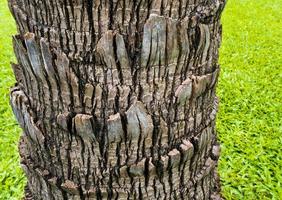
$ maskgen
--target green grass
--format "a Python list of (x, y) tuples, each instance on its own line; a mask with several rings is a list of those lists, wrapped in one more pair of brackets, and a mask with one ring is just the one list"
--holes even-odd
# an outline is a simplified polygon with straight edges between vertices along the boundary
[[(223, 193), (226, 199), (245, 199), (249, 200), (266, 199), (282, 199), (282, 110), (282, 24), (282, 0), (229, 0), (222, 19), (224, 31), (220, 62), (222, 67), (218, 91), (221, 101), (217, 125), (218, 133), (222, 146), (222, 152), (219, 167), (221, 177)], [(14, 22), (7, 8), (6, 0), (0, 0), (0, 105), (0, 199), (19, 199), (22, 195), (25, 179), (19, 165), (17, 147), (20, 131), (10, 109), (9, 103), (9, 87), (13, 85), (15, 81), (10, 66), (10, 61), (15, 61), (11, 45), (11, 35), (16, 32)]]
[(282, 89), (282, 0), (230, 0), (227, 6), (222, 20), (224, 31), (220, 63), (222, 68), (218, 91), (221, 101), (217, 127), (220, 140), (222, 144), (222, 151), (219, 168), (221, 177), (224, 195), (228, 199), (282, 199), (282, 109)]
[(23, 193), (23, 188), (25, 184), (25, 179), (22, 171), (19, 164), (19, 159), (17, 145), (19, 137), (21, 131), (16, 122), (13, 116), (9, 103), (9, 89), (15, 82), (10, 65), (10, 62), (15, 60), (12, 48), (11, 37), (16, 31), (13, 19), (9, 12), (7, 5), (6, 0), (0, 0), (0, 200), (6, 200), (19, 199)]

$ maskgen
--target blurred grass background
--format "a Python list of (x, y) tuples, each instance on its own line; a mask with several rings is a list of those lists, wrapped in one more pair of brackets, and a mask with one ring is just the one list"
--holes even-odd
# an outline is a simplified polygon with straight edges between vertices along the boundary
[[(220, 57), (221, 69), (221, 75), (218, 88), (218, 94), (221, 100), (217, 124), (217, 128), (222, 147), (222, 152), (219, 167), (219, 171), (221, 178), (223, 194), (226, 199), (243, 199), (252, 200), (265, 199), (282, 200), (282, 88), (282, 0), (229, 0), (222, 19), (223, 27), (223, 40)], [(15, 25), (8, 9), (6, 0), (0, 0), (0, 196), (0, 200), (20, 199), (23, 194), (23, 190), (26, 180), (20, 168), (17, 145), (21, 131), (14, 119), (9, 103), (9, 89), (15, 82), (10, 65), (11, 61), (16, 62), (13, 53), (11, 41), (11, 36), (16, 33)]]

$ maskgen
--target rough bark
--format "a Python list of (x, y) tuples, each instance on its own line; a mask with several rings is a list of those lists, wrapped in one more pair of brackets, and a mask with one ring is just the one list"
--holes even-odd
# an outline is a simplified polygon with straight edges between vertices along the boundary
[(16, 117), (23, 130), (19, 146), (22, 166), (28, 178), (26, 199), (220, 199), (220, 189), (216, 168), (219, 155), (219, 145), (216, 138), (215, 123), (218, 102), (215, 92), (219, 72), (218, 59), (218, 50), (221, 39), (220, 15), (225, 5), (225, 0), (49, 0), (9, 0), (10, 8), (16, 20), (19, 34), (13, 38), (14, 49), (19, 64), (12, 64), (17, 83), (11, 90), (11, 104)]

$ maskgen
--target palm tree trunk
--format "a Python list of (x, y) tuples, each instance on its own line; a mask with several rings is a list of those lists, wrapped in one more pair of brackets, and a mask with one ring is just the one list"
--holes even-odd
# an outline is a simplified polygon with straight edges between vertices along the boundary
[(22, 166), (28, 178), (26, 199), (190, 199), (220, 199), (220, 189), (216, 168), (219, 155), (219, 145), (216, 138), (215, 123), (218, 102), (215, 92), (219, 72), (218, 53), (221, 37), (220, 15), (225, 4), (225, 0), (48, 0), (44, 1), (32, 0), (9, 0), (10, 8), (16, 20), (19, 34), (13, 38), (14, 49), (19, 64), (12, 64), (17, 83), (11, 91), (11, 104), (15, 115), (23, 130), (19, 146)]

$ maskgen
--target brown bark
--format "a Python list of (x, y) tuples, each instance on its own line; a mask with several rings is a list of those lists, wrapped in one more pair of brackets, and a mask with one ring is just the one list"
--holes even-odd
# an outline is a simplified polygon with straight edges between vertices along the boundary
[(11, 106), (23, 130), (19, 146), (22, 166), (28, 178), (27, 199), (220, 199), (220, 190), (216, 167), (219, 154), (219, 145), (216, 138), (215, 123), (218, 102), (215, 92), (219, 71), (218, 60), (218, 50), (221, 38), (220, 15), (225, 4), (224, 0), (104, 0), (9, 0), (11, 10), (16, 20), (19, 34), (13, 38), (15, 53), (19, 64), (12, 65), (18, 83), (11, 91)]

